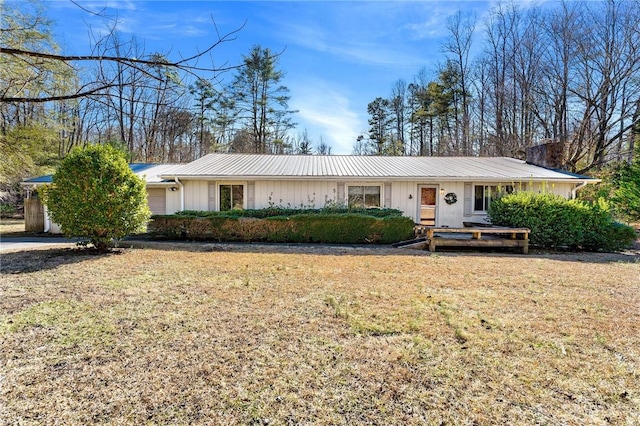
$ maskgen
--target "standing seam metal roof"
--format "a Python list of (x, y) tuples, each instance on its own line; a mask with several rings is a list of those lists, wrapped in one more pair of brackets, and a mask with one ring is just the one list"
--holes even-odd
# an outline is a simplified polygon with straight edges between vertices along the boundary
[(419, 179), (430, 178), (461, 179), (520, 180), (592, 180), (592, 179), (528, 164), (524, 161), (506, 157), (392, 157), (370, 156), (318, 156), (284, 155), (232, 154), (209, 154), (204, 157), (161, 174), (163, 178), (179, 177), (186, 178), (206, 177), (211, 178), (256, 178), (275, 179), (323, 177), (328, 178), (368, 178), (377, 179), (412, 178)]
[[(131, 163), (129, 166), (133, 172), (140, 177), (144, 177), (146, 184), (159, 184), (164, 182), (161, 176), (173, 173), (178, 168), (182, 166), (178, 164), (161, 164), (139, 163)], [(45, 176), (36, 177), (22, 181), (23, 186), (24, 185), (44, 184), (53, 182), (53, 175), (43, 175)]]

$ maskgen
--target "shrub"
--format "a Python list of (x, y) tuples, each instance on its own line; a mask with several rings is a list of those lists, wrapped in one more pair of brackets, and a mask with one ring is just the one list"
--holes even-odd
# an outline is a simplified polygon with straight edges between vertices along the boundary
[(150, 216), (146, 195), (145, 182), (134, 174), (128, 165), (124, 153), (110, 146), (95, 145), (84, 148), (76, 148), (64, 159), (53, 176), (53, 183), (44, 189), (42, 194), (52, 220), (60, 225), (65, 236), (81, 238), (80, 244), (92, 243), (98, 250), (106, 250), (111, 242), (122, 238), (131, 233), (143, 231)]
[(547, 248), (556, 248), (560, 247), (579, 248), (586, 250), (616, 250), (629, 246), (635, 239), (635, 232), (632, 228), (614, 221), (605, 201), (601, 199), (595, 203), (590, 203), (578, 200), (567, 200), (560, 196), (549, 193), (536, 193), (523, 191), (502, 196), (492, 201), (488, 211), (489, 218), (493, 224), (501, 226), (524, 227), (531, 229), (530, 240), (531, 245)]
[(348, 244), (371, 243), (387, 244), (411, 238), (413, 234), (413, 222), (410, 218), (399, 216), (392, 216), (381, 218), (353, 213), (331, 214), (308, 214), (304, 213), (290, 216), (267, 217), (263, 219), (214, 214), (203, 217), (187, 214), (163, 216), (154, 216), (149, 228), (151, 232), (169, 238), (185, 238), (197, 240), (264, 242), (321, 243), (341, 243)]
[(4, 204), (0, 204), (0, 217), (5, 218), (13, 217), (16, 213), (17, 209), (16, 211), (16, 207), (10, 204), (6, 204), (2, 203)]
[(606, 198), (610, 204), (611, 210), (616, 217), (629, 222), (635, 222), (640, 220), (640, 152), (639, 150), (633, 163), (629, 164), (625, 162), (610, 165), (596, 172), (595, 176), (603, 180), (599, 185), (590, 185), (580, 191), (579, 196), (580, 199), (594, 203), (600, 198)]
[(632, 164), (626, 164), (620, 168), (617, 181), (617, 188), (614, 193), (612, 199), (620, 215), (630, 221), (640, 221), (640, 150), (635, 160)]

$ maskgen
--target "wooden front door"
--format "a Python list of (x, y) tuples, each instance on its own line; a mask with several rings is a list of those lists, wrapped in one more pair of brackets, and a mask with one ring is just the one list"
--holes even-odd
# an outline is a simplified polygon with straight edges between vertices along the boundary
[(419, 224), (427, 226), (436, 226), (437, 188), (432, 186), (419, 186)]

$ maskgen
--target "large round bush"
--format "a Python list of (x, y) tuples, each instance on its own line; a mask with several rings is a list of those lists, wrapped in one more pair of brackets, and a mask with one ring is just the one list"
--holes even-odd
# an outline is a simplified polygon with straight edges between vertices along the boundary
[(69, 237), (78, 237), (82, 239), (81, 243), (91, 243), (99, 250), (106, 250), (112, 241), (116, 241), (132, 233), (143, 231), (151, 215), (147, 204), (145, 182), (133, 173), (127, 163), (124, 153), (108, 145), (93, 145), (73, 150), (62, 162), (53, 176), (53, 183), (44, 190), (44, 200), (52, 221), (60, 225), (63, 233)]
[(636, 239), (634, 228), (615, 222), (605, 201), (601, 199), (594, 203), (589, 203), (578, 200), (567, 200), (560, 196), (549, 193), (536, 193), (524, 191), (499, 197), (491, 202), (488, 213), (489, 218), (494, 225), (516, 227), (525, 227), (531, 230), (530, 243), (535, 246), (546, 248), (568, 247), (594, 251), (601, 250), (617, 250), (627, 247)]

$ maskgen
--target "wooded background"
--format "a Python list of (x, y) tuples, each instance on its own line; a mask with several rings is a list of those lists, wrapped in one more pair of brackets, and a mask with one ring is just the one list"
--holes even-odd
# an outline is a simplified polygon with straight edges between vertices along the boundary
[[(524, 8), (509, 3), (496, 5), (484, 20), (461, 12), (448, 19), (446, 40), (439, 55), (440, 65), (434, 70), (421, 69), (411, 81), (402, 79), (368, 104), (369, 126), (353, 144), (353, 153), (369, 155), (509, 156), (523, 159), (527, 148), (545, 141), (563, 142), (565, 149), (563, 168), (580, 173), (592, 173), (607, 164), (633, 161), (635, 146), (640, 144), (640, 0), (588, 2), (564, 2)], [(115, 28), (107, 35), (94, 39), (92, 56), (63, 56), (58, 48), (46, 12), (46, 2), (32, 1), (1, 3), (0, 62), (0, 134), (2, 162), (0, 181), (3, 191), (11, 190), (23, 178), (48, 172), (74, 147), (99, 142), (121, 146), (135, 162), (184, 163), (211, 152), (240, 152), (286, 154), (331, 154), (331, 147), (321, 141), (310, 141), (306, 131), (295, 127), (295, 112), (288, 108), (289, 91), (282, 83), (283, 70), (278, 69), (279, 53), (258, 45), (238, 58), (237, 64), (222, 68), (203, 64), (201, 55), (173, 61), (163, 52), (146, 52), (137, 38), (124, 39)], [(232, 43), (238, 29), (213, 41), (206, 55), (221, 43)]]

